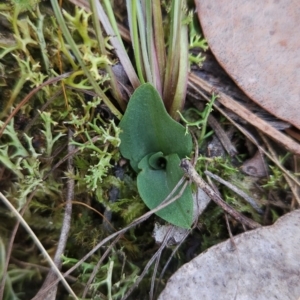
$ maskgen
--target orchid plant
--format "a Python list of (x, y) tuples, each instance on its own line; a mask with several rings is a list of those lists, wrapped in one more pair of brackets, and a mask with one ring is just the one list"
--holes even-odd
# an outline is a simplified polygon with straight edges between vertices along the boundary
[[(120, 149), (122, 155), (129, 160), (132, 167), (138, 174), (137, 181), (138, 188), (140, 195), (147, 206), (152, 209), (158, 206), (172, 191), (183, 176), (183, 172), (179, 165), (182, 158), (189, 156), (192, 150), (192, 139), (190, 134), (186, 132), (184, 127), (170, 117), (165, 108), (159, 94), (150, 83), (142, 85), (135, 91), (130, 100), (126, 111), (119, 125), (123, 132), (120, 135), (121, 142)], [(187, 186), (179, 199), (157, 212), (158, 216), (172, 224), (184, 228), (190, 228), (193, 220), (193, 203), (191, 187)]]

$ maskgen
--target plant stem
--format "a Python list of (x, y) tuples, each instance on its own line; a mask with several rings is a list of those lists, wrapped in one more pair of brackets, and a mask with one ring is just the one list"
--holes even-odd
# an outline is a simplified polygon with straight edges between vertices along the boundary
[[(107, 64), (106, 64), (105, 68), (111, 79), (110, 81), (112, 93), (115, 99), (117, 100), (119, 105), (123, 112), (125, 111), (126, 106), (120, 90), (118, 84), (115, 74), (113, 73), (111, 65)], [(96, 34), (97, 41), (100, 48), (101, 54), (106, 55), (107, 55), (107, 52), (105, 46), (105, 41), (100, 27), (100, 23), (98, 20), (96, 13), (94, 13), (96, 10), (96, 5), (95, 0), (89, 0), (91, 9), (93, 13), (92, 14), (93, 21)], [(110, 16), (112, 9), (111, 10), (111, 6), (106, 0), (104, 1), (106, 8), (106, 9), (110, 18), (110, 21), (115, 31), (116, 23), (114, 17)], [(117, 29), (116, 34), (120, 42), (123, 46), (124, 47), (118, 30)]]
[(134, 52), (136, 66), (139, 79), (141, 83), (145, 83), (145, 81), (142, 70), (142, 62), (140, 52), (140, 48), (138, 35), (137, 20), (137, 0), (127, 0), (127, 8), (129, 23), (130, 32), (131, 36), (132, 44)]
[[(165, 44), (164, 35), (163, 23), (162, 18), (161, 5), (160, 0), (153, 0), (152, 3), (152, 15), (153, 19), (152, 26), (153, 24), (154, 42), (154, 47), (155, 49), (158, 68), (159, 69), (160, 83), (161, 87), (165, 86), (164, 85), (164, 78), (166, 62)], [(146, 1), (148, 2), (146, 3), (151, 2), (146, 0)], [(162, 97), (162, 91), (160, 94), (161, 94)]]

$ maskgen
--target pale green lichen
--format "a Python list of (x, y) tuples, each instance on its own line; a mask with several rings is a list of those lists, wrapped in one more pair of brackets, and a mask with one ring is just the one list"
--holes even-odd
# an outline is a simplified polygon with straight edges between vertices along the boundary
[[(5, 129), (3, 135), (6, 142), (5, 144), (0, 146), (0, 160), (5, 167), (16, 175), (16, 178), (14, 184), (6, 194), (9, 199), (13, 199), (17, 204), (17, 208), (21, 209), (24, 205), (29, 194), (37, 189), (41, 189), (45, 194), (49, 193), (50, 195), (54, 186), (43, 180), (45, 175), (45, 174), (50, 171), (50, 166), (41, 162), (39, 158), (45, 154), (49, 157), (53, 150), (54, 144), (65, 134), (59, 133), (55, 136), (52, 135), (52, 130), (51, 125), (55, 124), (49, 113), (44, 112), (40, 114), (44, 122), (42, 123), (45, 130), (41, 130), (41, 133), (45, 136), (46, 146), (45, 152), (37, 153), (32, 143), (32, 138), (25, 134), (22, 135), (26, 141), (26, 149), (18, 136), (18, 134), (15, 130), (13, 120)], [(4, 122), (0, 122), (0, 126), (3, 126)]]

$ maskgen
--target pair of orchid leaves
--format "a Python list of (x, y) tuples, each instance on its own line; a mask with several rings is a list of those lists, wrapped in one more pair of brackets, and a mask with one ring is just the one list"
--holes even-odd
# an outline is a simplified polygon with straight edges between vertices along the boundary
[[(193, 145), (191, 135), (187, 133), (185, 127), (180, 124), (171, 118), (164, 107), (163, 102), (159, 94), (151, 84), (147, 83), (137, 88), (131, 97), (125, 113), (119, 125), (122, 131), (120, 135), (121, 142), (120, 149), (122, 156), (128, 159), (132, 168), (138, 173), (137, 180), (138, 190), (142, 199), (149, 209), (154, 209), (159, 205), (168, 197), (184, 174), (183, 170), (180, 167), (180, 161), (191, 154)], [(159, 217), (172, 224), (184, 228), (190, 228), (193, 221), (193, 203), (192, 190), (189, 184), (185, 189), (183, 193), (178, 199), (156, 213)], [(180, 189), (179, 187), (174, 195), (178, 194)]]

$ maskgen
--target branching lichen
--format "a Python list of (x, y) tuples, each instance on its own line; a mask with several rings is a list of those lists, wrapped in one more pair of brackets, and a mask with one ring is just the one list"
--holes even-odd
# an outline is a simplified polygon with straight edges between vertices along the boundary
[[(41, 189), (46, 194), (51, 194), (56, 185), (52, 185), (45, 181), (44, 178), (45, 174), (50, 171), (50, 166), (41, 162), (40, 158), (44, 155), (44, 153), (37, 153), (32, 143), (32, 138), (25, 134), (23, 135), (26, 142), (26, 147), (20, 140), (17, 133), (14, 128), (14, 123), (13, 121), (4, 129), (3, 139), (6, 139), (6, 144), (0, 146), (0, 160), (6, 167), (9, 171), (13, 172), (16, 176), (14, 184), (7, 193), (7, 198), (16, 200), (18, 209), (21, 209), (25, 203), (28, 195), (37, 189)], [(40, 131), (44, 135), (46, 143), (46, 148), (45, 153), (49, 158), (53, 150), (54, 143), (58, 141), (64, 134), (60, 133), (53, 137), (51, 125), (56, 124), (51, 118), (50, 114), (43, 112), (41, 115), (43, 122), (43, 127), (46, 129)], [(0, 126), (4, 123), (0, 121)], [(59, 189), (55, 191), (59, 193)]]

